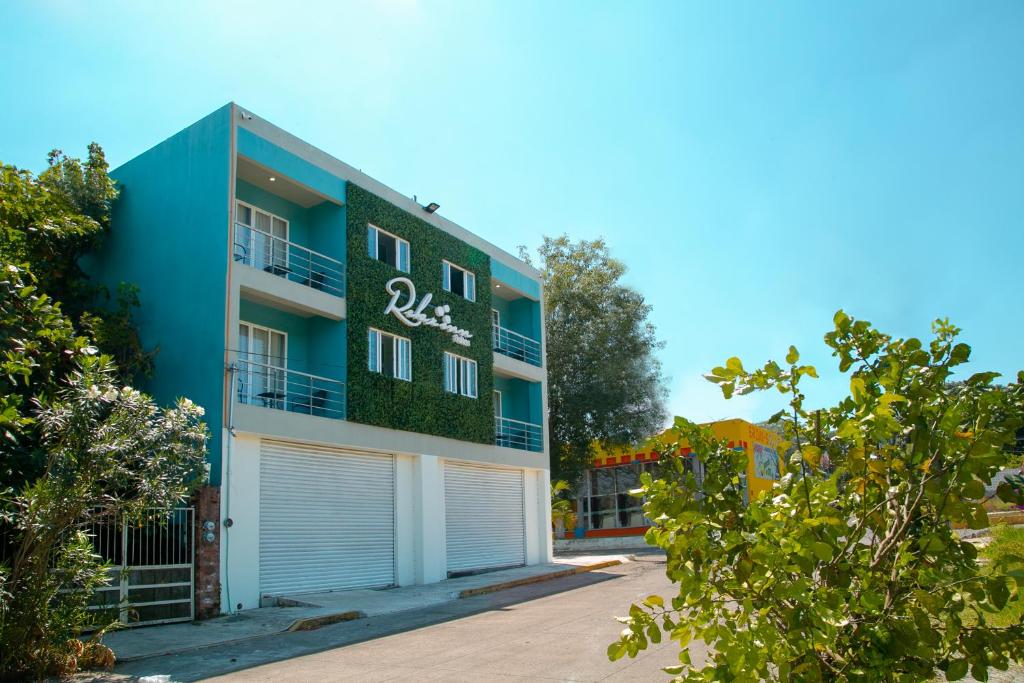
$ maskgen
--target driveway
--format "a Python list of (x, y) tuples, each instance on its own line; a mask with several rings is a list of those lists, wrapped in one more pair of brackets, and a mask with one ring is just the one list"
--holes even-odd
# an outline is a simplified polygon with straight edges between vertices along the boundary
[(120, 666), (113, 675), (84, 680), (111, 681), (166, 674), (171, 681), (367, 681), (415, 680), (420, 681), (649, 681), (669, 678), (659, 669), (677, 663), (678, 645), (667, 640), (634, 658), (611, 663), (604, 654), (623, 626), (613, 618), (626, 613), (630, 604), (652, 593), (672, 594), (664, 575), (664, 556), (643, 555), (635, 562), (537, 584), (456, 601), (435, 607), (336, 624), (311, 632), (287, 633), (171, 656), (149, 659)]

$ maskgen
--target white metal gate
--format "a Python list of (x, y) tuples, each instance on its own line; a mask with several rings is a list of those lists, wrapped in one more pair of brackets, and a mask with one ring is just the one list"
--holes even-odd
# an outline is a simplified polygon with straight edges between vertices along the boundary
[(259, 522), (260, 536), (259, 582), (261, 595), (278, 595), (393, 585), (395, 581), (394, 514), (395, 461), (393, 456), (350, 452), (315, 446), (264, 441), (261, 446)]
[(194, 509), (189, 506), (167, 510), (151, 510), (140, 520), (115, 520), (109, 523), (96, 522), (89, 526), (88, 532), (98, 555), (112, 564), (110, 584), (96, 591), (89, 609), (117, 611), (119, 622), (129, 626), (148, 625), (192, 620), (194, 616)]
[(444, 468), (447, 570), (449, 575), (489, 568), (524, 565), (525, 561), (524, 479), (523, 471), (463, 463), (446, 462)]

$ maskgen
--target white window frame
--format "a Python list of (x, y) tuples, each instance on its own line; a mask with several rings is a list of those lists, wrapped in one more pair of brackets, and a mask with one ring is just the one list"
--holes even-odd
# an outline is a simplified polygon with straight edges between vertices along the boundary
[[(448, 392), (474, 399), (478, 398), (478, 366), (477, 361), (445, 351), (443, 367), (445, 384), (444, 389)], [(471, 387), (467, 379), (469, 366), (473, 368), (472, 376), (473, 380)], [(453, 366), (455, 370), (454, 376), (450, 370)]]
[[(394, 267), (401, 272), (409, 273), (411, 268), (411, 246), (409, 241), (398, 236), (371, 223), (367, 223), (367, 253), (369, 256), (370, 250), (370, 231), (372, 230), (374, 234), (372, 245), (373, 245), (373, 253), (370, 258), (380, 261), (377, 255), (378, 251), (378, 235), (382, 233), (396, 240), (396, 262)], [(402, 267), (402, 244), (404, 244), (406, 257), (405, 268)]]
[[(251, 331), (256, 330), (266, 331), (268, 334), (268, 341), (273, 333), (283, 336), (282, 366), (273, 366), (268, 362), (262, 362), (261, 364), (282, 369), (287, 369), (288, 347), (288, 333), (284, 331), (248, 322), (244, 320), (239, 320), (239, 326), (244, 326), (248, 327), (250, 331), (249, 336), (250, 342), (253, 336)], [(246, 349), (245, 353), (252, 353)]]
[[(289, 249), (287, 245), (290, 244), (290, 220), (247, 202), (236, 199), (235, 216), (235, 222), (246, 227), (251, 231), (265, 235), (272, 240), (281, 240), (285, 243), (283, 247), (283, 254), (278, 254), (274, 248), (274, 242), (270, 241), (271, 245), (269, 259), (269, 263), (263, 263), (260, 267), (267, 265), (274, 265), (276, 261), (282, 263), (285, 267), (289, 267)], [(270, 217), (271, 221), (271, 230), (275, 219), (284, 223), (284, 238), (280, 237), (270, 232), (266, 232), (256, 227), (255, 222), (255, 215), (258, 211)], [(238, 210), (239, 205), (250, 210), (252, 219), (249, 224), (241, 222)], [(246, 254), (250, 263), (255, 263), (253, 254), (248, 253), (252, 248), (252, 244), (242, 245), (246, 250)], [(268, 261), (267, 256), (261, 256), (262, 261)]]
[[(412, 376), (411, 368), (412, 362), (411, 339), (375, 328), (369, 327), (368, 332), (368, 343), (371, 334), (376, 333), (376, 342), (374, 348), (368, 349), (368, 369), (372, 372), (383, 374), (382, 367), (383, 356), (382, 349), (384, 341), (382, 337), (386, 336), (392, 338), (392, 378), (412, 382)], [(400, 372), (403, 368), (401, 351), (401, 342), (405, 342), (409, 350), (405, 376)]]
[[(275, 381), (282, 382), (287, 386), (287, 373), (289, 336), (287, 332), (273, 328), (248, 322), (243, 320), (238, 320), (239, 327), (244, 326), (248, 328), (249, 348), (243, 351), (239, 348), (237, 352), (246, 354), (246, 358), (241, 360), (246, 364), (240, 371), (244, 376), (243, 380), (247, 399), (252, 400), (256, 395), (250, 395), (255, 385), (253, 378), (256, 374), (251, 366), (254, 364), (281, 371), (280, 376)], [(281, 335), (283, 339), (281, 361), (280, 366), (270, 364), (270, 355), (261, 360), (253, 360), (251, 348), (254, 330), (267, 331), (268, 344), (274, 334)], [(240, 343), (241, 336), (240, 331), (238, 341)]]
[[(450, 270), (454, 268), (462, 272), (464, 281), (462, 297), (469, 301), (476, 302), (476, 278), (475, 273), (454, 263), (447, 260), (442, 260), (442, 290), (452, 292), (450, 274)], [(472, 287), (467, 286), (470, 279), (472, 282)], [(472, 296), (467, 295), (470, 289), (472, 290)]]
[(503, 398), (501, 390), (494, 389), (493, 393), (496, 404), (497, 411), (494, 417), (503, 417)]
[(492, 308), (492, 325), (499, 327), (501, 327), (501, 314), (499, 310)]

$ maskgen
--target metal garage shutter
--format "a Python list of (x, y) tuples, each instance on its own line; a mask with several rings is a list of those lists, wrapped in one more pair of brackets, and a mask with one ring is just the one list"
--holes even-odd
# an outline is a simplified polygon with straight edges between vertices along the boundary
[(521, 565), (525, 564), (524, 483), (522, 471), (448, 462), (444, 467), (445, 492), (447, 572), (460, 572), (486, 568)]
[(388, 585), (394, 585), (394, 460), (392, 456), (350, 453), (333, 449), (264, 441), (261, 448), (260, 485), (260, 592), (273, 595)]

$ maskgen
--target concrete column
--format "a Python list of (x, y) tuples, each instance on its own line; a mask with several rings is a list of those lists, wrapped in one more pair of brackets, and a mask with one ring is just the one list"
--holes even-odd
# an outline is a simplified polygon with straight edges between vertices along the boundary
[(446, 557), (444, 541), (445, 525), (445, 513), (443, 461), (435, 456), (421, 455), (416, 457), (413, 476), (415, 513), (414, 517), (415, 539), (415, 584), (423, 584), (436, 582), (446, 578)]
[(526, 564), (546, 563), (552, 561), (552, 535), (551, 526), (549, 472), (545, 470), (533, 470), (529, 469), (524, 471), (525, 482), (524, 519), (526, 538)]
[(536, 477), (539, 490), (539, 516), (541, 537), (539, 562), (545, 563), (553, 561), (553, 545), (550, 490), (550, 470), (539, 470)]
[[(224, 431), (224, 473), (221, 490), (221, 605), (223, 613), (241, 610), (260, 607), (259, 576), (259, 508), (260, 482), (260, 439), (252, 436), (231, 437)], [(232, 526), (224, 525), (229, 518)]]
[(537, 470), (525, 469), (523, 473), (524, 481), (524, 507), (525, 557), (527, 566), (541, 562), (541, 540), (539, 535), (540, 515), (540, 504), (537, 483)]
[(401, 456), (396, 456), (395, 485), (396, 514), (395, 525), (395, 541), (396, 583), (400, 586), (411, 585), (417, 582), (416, 570), (417, 562), (416, 540), (417, 531), (416, 527), (418, 516), (416, 508), (416, 486), (417, 458), (413, 456)]

